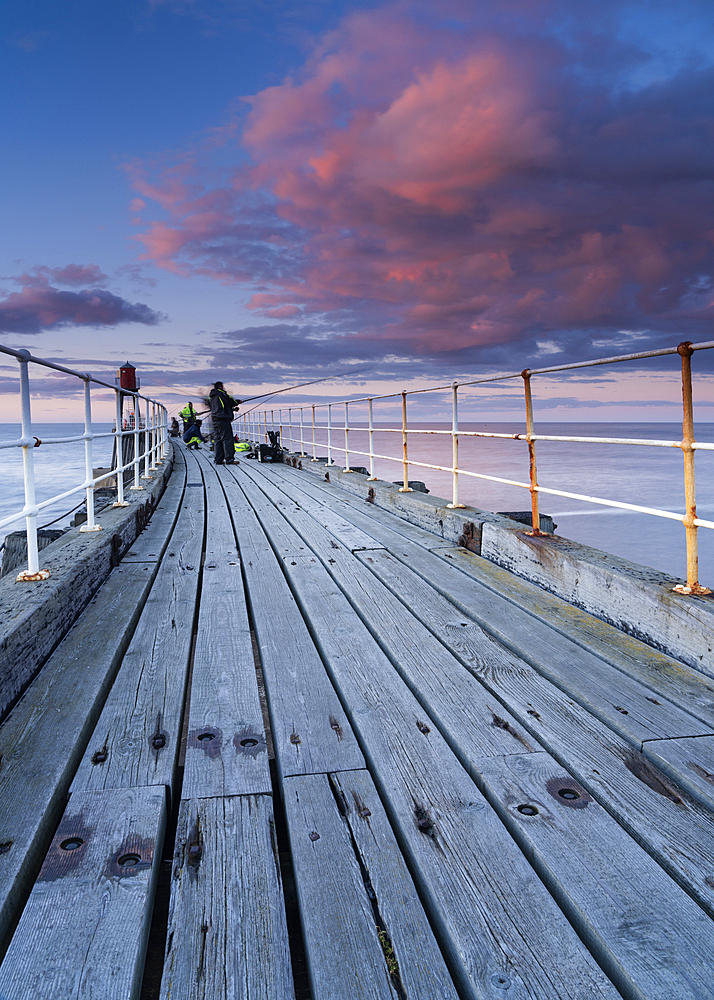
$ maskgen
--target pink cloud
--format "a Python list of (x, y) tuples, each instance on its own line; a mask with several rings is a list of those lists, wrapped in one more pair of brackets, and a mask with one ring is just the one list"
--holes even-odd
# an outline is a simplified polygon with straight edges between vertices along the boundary
[[(710, 172), (714, 120), (706, 96), (710, 91), (706, 70), (638, 89), (604, 86), (595, 48), (581, 64), (560, 38), (541, 29), (556, 4), (509, 5), (522, 17), (508, 20), (496, 0), (473, 9), (455, 2), (419, 8), (415, 16), (402, 4), (356, 13), (318, 43), (299, 74), (250, 97), (235, 168), (223, 184), (213, 185), (215, 171), (195, 153), (158, 171), (132, 166), (133, 183), (141, 198), (158, 203), (164, 213), (140, 235), (145, 257), (170, 270), (245, 284), (254, 292), (248, 306), (271, 320), (324, 314), (328, 321), (350, 324), (355, 336), (395, 338), (416, 352), (458, 350), (538, 336), (544, 332), (605, 329), (697, 330), (711, 314), (711, 277), (714, 265), (711, 225), (701, 207)], [(631, 68), (633, 51), (609, 42), (612, 82)], [(451, 9), (472, 23), (451, 27), (440, 21)], [(221, 141), (232, 142), (236, 126), (230, 125)], [(524, 18), (531, 20), (530, 32), (519, 30)]]

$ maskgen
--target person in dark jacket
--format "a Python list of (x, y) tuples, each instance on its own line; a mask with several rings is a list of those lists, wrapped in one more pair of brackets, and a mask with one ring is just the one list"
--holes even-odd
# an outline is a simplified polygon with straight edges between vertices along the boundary
[(227, 464), (236, 464), (234, 457), (234, 442), (232, 428), (232, 422), (235, 410), (240, 405), (240, 401), (233, 398), (227, 394), (222, 382), (216, 382), (210, 392), (209, 397), (215, 444), (214, 451), (214, 461), (216, 465)]
[(197, 450), (200, 449), (200, 445), (205, 439), (200, 430), (202, 422), (200, 419), (196, 419), (194, 423), (187, 429), (183, 436), (183, 439), (189, 449), (193, 448)]

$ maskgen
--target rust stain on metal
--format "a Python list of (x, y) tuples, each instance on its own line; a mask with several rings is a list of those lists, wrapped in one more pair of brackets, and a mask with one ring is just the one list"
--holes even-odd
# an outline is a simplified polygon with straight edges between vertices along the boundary
[(565, 777), (558, 776), (550, 779), (546, 782), (546, 788), (553, 798), (560, 804), (576, 809), (586, 808), (593, 800), (589, 794), (582, 786), (569, 776)]
[(374, 504), (376, 495), (374, 488), (370, 487), (368, 490), (368, 494), (366, 500), (369, 503)]
[(222, 731), (216, 727), (210, 726), (205, 726), (189, 731), (187, 738), (187, 747), (192, 748), (201, 749), (209, 758), (214, 759), (220, 755), (222, 744)]
[(371, 811), (356, 792), (352, 789), (352, 795), (356, 811), (359, 817), (366, 820), (371, 815)]
[(233, 744), (237, 753), (247, 755), (256, 759), (259, 753), (267, 752), (267, 741), (264, 733), (256, 729), (253, 726), (247, 725), (235, 734), (233, 740)]
[(41, 868), (37, 881), (52, 882), (72, 874), (81, 864), (86, 854), (89, 842), (94, 832), (93, 828), (88, 826), (85, 822), (82, 812), (75, 815), (67, 816), (61, 821)]
[(108, 746), (106, 742), (105, 742), (104, 746), (98, 750), (92, 755), (91, 759), (91, 763), (94, 765), (103, 764), (108, 758)]
[(340, 724), (336, 718), (330, 714), (329, 719), (330, 728), (336, 733), (339, 742), (343, 737), (343, 730)]
[(297, 746), (301, 744), (301, 739), (298, 733), (293, 730), (290, 736), (290, 740), (291, 744)]
[(328, 483), (330, 483), (330, 476), (329, 472), (326, 471), (325, 474), (325, 481)]
[(533, 752), (533, 748), (527, 741), (523, 735), (517, 730), (506, 720), (497, 715), (492, 709), (488, 709), (492, 712), (492, 726), (500, 729), (506, 732), (520, 742), (529, 752)]
[(414, 813), (417, 829), (431, 840), (436, 841), (436, 831), (434, 823), (427, 809), (415, 802)]
[(309, 839), (314, 842), (320, 839), (320, 834), (316, 831), (312, 831), (309, 835)]
[(624, 708), (624, 707), (616, 705), (614, 705), (615, 710), (624, 715), (629, 715), (629, 711)]
[(416, 725), (420, 732), (425, 735), (429, 734), (431, 731), (429, 727), (423, 722), (419, 720), (416, 720)]
[(155, 842), (153, 838), (142, 838), (138, 836), (129, 836), (112, 855), (107, 864), (104, 874), (108, 877), (133, 877), (142, 872), (150, 869), (153, 861)]
[[(203, 856), (203, 847), (204, 843), (201, 826), (200, 818), (198, 814), (189, 832), (185, 849), (185, 862), (190, 872), (197, 875)], [(178, 877), (176, 871), (174, 877)]]

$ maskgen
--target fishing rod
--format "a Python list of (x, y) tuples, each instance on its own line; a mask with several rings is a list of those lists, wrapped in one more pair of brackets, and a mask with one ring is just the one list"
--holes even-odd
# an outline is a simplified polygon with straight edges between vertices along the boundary
[[(335, 378), (339, 378), (351, 374), (361, 374), (369, 369), (361, 369), (359, 370), (347, 370), (341, 373), (324, 377), (323, 378), (302, 383), (281, 389), (240, 400), (241, 404), (258, 399), (271, 398), (275, 395), (302, 387), (320, 383)], [(197, 416), (203, 415), (210, 412), (210, 408), (205, 410), (197, 412)], [(251, 412), (255, 407), (250, 410), (244, 412)]]

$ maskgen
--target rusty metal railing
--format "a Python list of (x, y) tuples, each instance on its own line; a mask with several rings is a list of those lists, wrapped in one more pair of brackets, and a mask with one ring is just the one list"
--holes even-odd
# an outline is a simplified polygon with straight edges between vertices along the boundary
[[(287, 408), (287, 436), (281, 408), (278, 412), (278, 427), (283, 441), (291, 452), (298, 443), (300, 455), (305, 457), (305, 413), (309, 419), (312, 435), (312, 461), (317, 461), (317, 430), (327, 431), (327, 465), (333, 465), (333, 449), (345, 455), (344, 472), (350, 472), (350, 454), (369, 458), (369, 480), (376, 479), (374, 468), (375, 459), (401, 463), (403, 481), (399, 491), (409, 492), (409, 466), (452, 473), (452, 497), (449, 508), (459, 508), (459, 478), (463, 476), (526, 489), (531, 493), (532, 534), (543, 535), (538, 502), (541, 493), (680, 521), (685, 526), (687, 557), (687, 583), (673, 588), (683, 594), (710, 594), (710, 590), (698, 582), (697, 528), (714, 529), (714, 522), (697, 517), (696, 508), (694, 459), (696, 451), (714, 451), (714, 443), (696, 442), (694, 435), (691, 359), (695, 352), (714, 348), (714, 341), (694, 344), (686, 341), (675, 347), (540, 368), (394, 393)], [(532, 382), (533, 377), (631, 361), (638, 361), (676, 354), (680, 355), (683, 408), (683, 433), (680, 441), (536, 434), (533, 413)], [(539, 441), (660, 447), (682, 449), (684, 459), (685, 514), (543, 486), (538, 481), (535, 444)], [(524, 389), (525, 433), (502, 433), (459, 429), (458, 392), (463, 388), (521, 378)], [(527, 443), (529, 462), (528, 483), (459, 468), (459, 438), (521, 439)], [(452, 426), (450, 431), (408, 427), (407, 398), (421, 394), (452, 390)], [(401, 427), (379, 428), (379, 433), (401, 434), (402, 443), (401, 456), (377, 454), (374, 449), (373, 404), (379, 400), (398, 400), (401, 407)], [(440, 465), (409, 459), (408, 440), (410, 435), (446, 436), (451, 438), (451, 465)], [(359, 426), (368, 433), (368, 451), (360, 451), (349, 445), (349, 407), (367, 403), (367, 427)], [(275, 430), (275, 410), (253, 412), (243, 416), (243, 435), (247, 440), (262, 441), (269, 424)], [(336, 446), (333, 441), (332, 405), (345, 405), (344, 447)], [(299, 440), (293, 440), (293, 413), (299, 411)], [(321, 409), (327, 410), (327, 424), (318, 424), (316, 414)]]
[[(128, 506), (124, 496), (124, 471), (133, 467), (135, 480), (129, 490), (144, 491), (139, 479), (153, 479), (152, 474), (165, 457), (167, 445), (167, 410), (160, 402), (103, 381), (92, 376), (33, 356), (26, 350), (15, 350), (0, 346), (0, 353), (13, 358), (19, 363), (19, 385), (22, 427), (20, 439), (0, 444), (0, 449), (21, 448), (23, 453), (23, 466), (25, 503), (22, 509), (0, 520), (0, 529), (24, 518), (27, 534), (28, 567), (17, 576), (17, 581), (34, 581), (48, 579), (49, 571), (40, 568), (37, 535), (37, 516), (41, 510), (81, 491), (86, 493), (87, 521), (78, 529), (84, 533), (102, 530), (95, 521), (94, 506), (94, 489), (100, 482), (117, 475), (117, 500), (113, 506)], [(29, 368), (30, 363), (75, 377), (83, 383), (84, 407), (84, 432), (77, 436), (38, 439), (33, 433)], [(35, 494), (34, 451), (36, 447), (83, 441), (85, 448), (85, 479), (81, 484), (38, 503)], [(91, 402), (92, 384), (111, 389), (115, 394), (115, 431), (96, 433), (93, 426)], [(116, 443), (117, 468), (97, 477), (93, 475), (93, 440), (113, 437)], [(134, 436), (134, 457), (124, 465), (123, 459), (123, 438)], [(123, 421), (123, 405), (125, 397), (132, 400), (127, 428)], [(144, 433), (144, 451), (140, 445), (140, 435)], [(145, 404), (145, 414), (142, 420), (141, 401)], [(143, 459), (144, 471), (140, 472)]]

